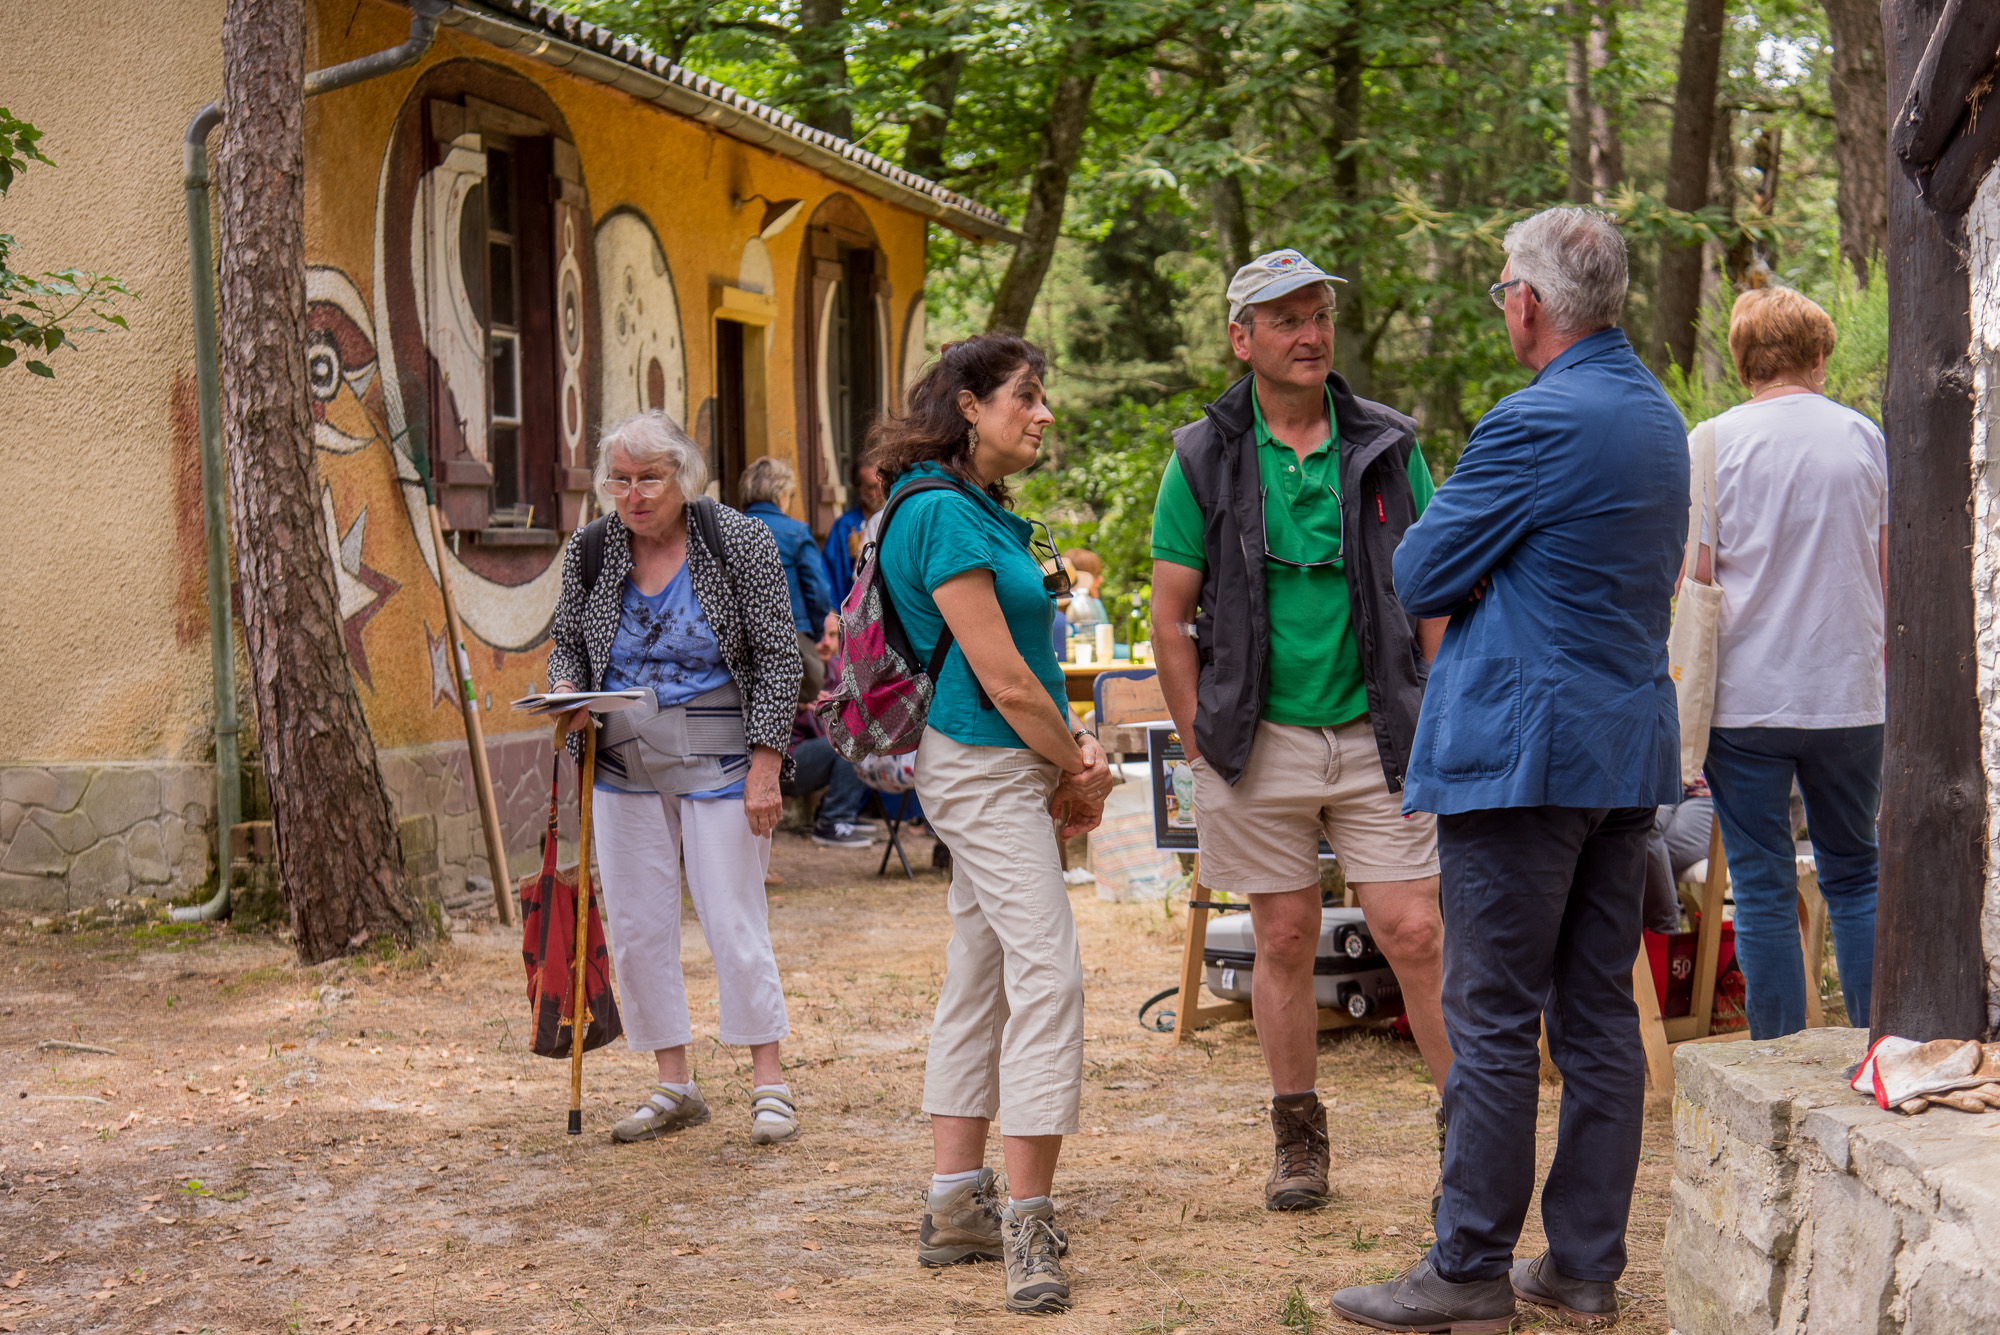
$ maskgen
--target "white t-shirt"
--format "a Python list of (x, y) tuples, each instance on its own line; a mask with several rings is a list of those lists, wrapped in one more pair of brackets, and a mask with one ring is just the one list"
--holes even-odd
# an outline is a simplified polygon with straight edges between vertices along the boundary
[[(1879, 569), (1881, 530), (1888, 520), (1885, 440), (1876, 425), (1857, 412), (1816, 394), (1795, 394), (1733, 408), (1715, 420), (1717, 486), (1715, 571), (1724, 594), (1718, 621), (1718, 672), (1713, 725), (1724, 727), (1836, 728), (1884, 722), (1884, 601)], [(1704, 542), (1709, 540), (1705, 506), (1698, 521)]]

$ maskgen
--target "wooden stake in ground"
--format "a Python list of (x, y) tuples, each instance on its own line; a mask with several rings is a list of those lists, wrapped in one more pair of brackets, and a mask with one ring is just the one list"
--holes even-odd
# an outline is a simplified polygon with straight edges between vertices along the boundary
[(431, 533), (436, 560), (436, 571), (446, 619), (450, 648), (455, 656), (462, 716), (493, 881), (494, 903), (501, 924), (511, 927), (519, 924), (514, 911), (514, 882), (509, 869), (470, 668), (448, 574), (442, 524), (426, 460), (417, 463), (426, 485)]
[(596, 745), (596, 729), (594, 721), (585, 730), (583, 763), (579, 778), (579, 858), (577, 879), (573, 974), (572, 1015), (571, 1094), (568, 1124), (568, 1134), (581, 1135), (582, 1064), (585, 1032), (590, 1022), (586, 984), (586, 965), (589, 942), (588, 932), (591, 891), (591, 803)]
[(385, 935), (403, 946), (429, 931), (409, 894), (395, 824), (347, 660), (313, 456), (305, 355), (303, 84), (305, 0), (228, 0), (222, 36), (225, 75), (224, 124), (218, 172), (220, 251), (220, 374), (232, 528), (260, 749), (271, 799), (280, 872), (298, 955), (305, 964), (323, 961)]

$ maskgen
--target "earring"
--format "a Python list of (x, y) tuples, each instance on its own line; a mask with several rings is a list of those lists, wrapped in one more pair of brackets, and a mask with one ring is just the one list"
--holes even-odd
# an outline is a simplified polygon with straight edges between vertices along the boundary
[(967, 435), (967, 456), (969, 461), (976, 455), (979, 439), (976, 425), (969, 425)]

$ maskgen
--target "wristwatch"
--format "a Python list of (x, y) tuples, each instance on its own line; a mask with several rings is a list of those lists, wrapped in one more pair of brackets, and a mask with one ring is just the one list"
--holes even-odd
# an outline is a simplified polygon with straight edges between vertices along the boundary
[(1074, 729), (1070, 734), (1080, 747), (1084, 740), (1094, 736), (1086, 730), (1080, 729)]

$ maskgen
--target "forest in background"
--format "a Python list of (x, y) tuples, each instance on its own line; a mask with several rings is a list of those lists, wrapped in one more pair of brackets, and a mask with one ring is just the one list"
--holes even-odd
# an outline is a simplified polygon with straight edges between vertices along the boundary
[(1828, 392), (1879, 418), (1887, 297), (1875, 256), (1886, 228), (1885, 85), (1879, 10), (1868, 0), (1326, 0), (1320, 3), (1159, 0), (951, 0), (921, 8), (893, 0), (564, 0), (566, 8), (1000, 210), (1027, 238), (1019, 247), (977, 246), (933, 226), (926, 310), (931, 346), (986, 328), (1018, 329), (1049, 351), (1056, 422), (1044, 465), (1024, 482), (1023, 507), (1105, 556), (1112, 596), (1146, 577), (1151, 502), (1172, 431), (1241, 371), (1227, 350), (1222, 292), (1231, 271), (1258, 251), (1292, 245), (1341, 277), (1337, 367), (1359, 391), (1413, 415), (1433, 470), (1444, 477), (1478, 416), (1525, 381), (1485, 292), (1504, 262), (1499, 242), (1510, 222), (1557, 201), (1589, 202), (1617, 217), (1632, 246), (1632, 288), (1625, 326), (1692, 422), (1741, 400), (1722, 335), (1735, 291), (1773, 280), (1801, 289), (1830, 309), (1842, 331)]

